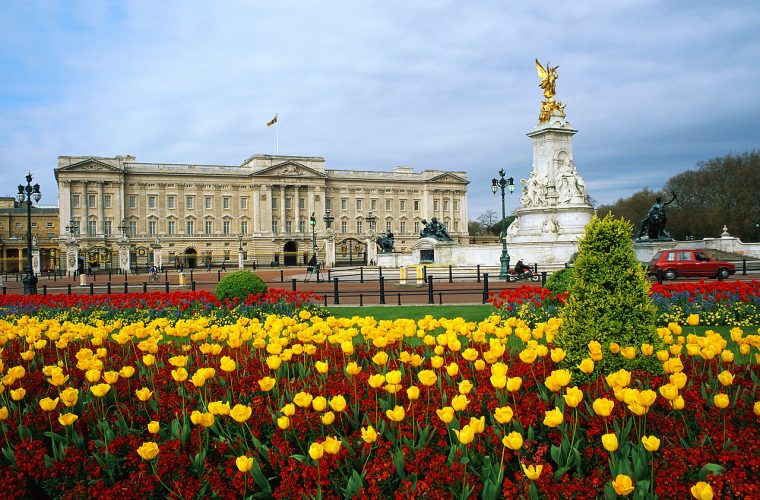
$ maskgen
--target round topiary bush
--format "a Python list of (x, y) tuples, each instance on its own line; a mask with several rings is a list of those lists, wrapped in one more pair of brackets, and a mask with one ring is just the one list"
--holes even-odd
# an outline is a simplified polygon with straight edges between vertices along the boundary
[(215, 290), (215, 294), (219, 300), (232, 299), (236, 297), (241, 301), (252, 294), (258, 294), (265, 293), (268, 287), (264, 281), (253, 272), (244, 270), (229, 273), (218, 284)]
[[(602, 220), (595, 215), (587, 226), (585, 235), (580, 242), (579, 252), (569, 285), (567, 301), (561, 312), (562, 324), (554, 340), (555, 345), (564, 349), (567, 354), (562, 366), (575, 371), (574, 380), (594, 380), (601, 375), (606, 375), (620, 369), (662, 372), (662, 367), (656, 356), (642, 354), (642, 344), (649, 344), (656, 351), (662, 343), (657, 334), (655, 323), (656, 309), (648, 295), (650, 285), (633, 249), (632, 241), (633, 225), (624, 219), (616, 219), (609, 214)], [(587, 376), (577, 369), (582, 360), (590, 356), (589, 345), (593, 340), (601, 346), (601, 359), (596, 361), (594, 371)], [(610, 343), (616, 343), (622, 348), (635, 347), (635, 356), (632, 360), (610, 351)]]
[(552, 273), (547, 280), (544, 287), (556, 294), (567, 292), (573, 280), (573, 268), (565, 268)]

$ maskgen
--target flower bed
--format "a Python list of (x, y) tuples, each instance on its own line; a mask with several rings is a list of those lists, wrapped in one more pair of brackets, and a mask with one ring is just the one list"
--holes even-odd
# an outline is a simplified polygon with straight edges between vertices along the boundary
[[(664, 326), (672, 322), (683, 323), (690, 314), (700, 314), (701, 324), (708, 326), (747, 326), (760, 324), (760, 281), (744, 282), (739, 281), (707, 282), (701, 281), (697, 283), (665, 284), (653, 284), (650, 291), (650, 297), (659, 310), (659, 323)], [(566, 294), (555, 295), (546, 289), (524, 286), (514, 290), (507, 289), (491, 294), (489, 301), (506, 317), (516, 315), (532, 325), (546, 320), (550, 317), (556, 315), (565, 301)]]
[[(569, 372), (556, 369), (564, 353), (550, 345), (560, 321), (552, 317), (532, 327), (517, 317), (494, 316), (480, 323), (437, 319), (376, 321), (372, 318), (324, 319), (303, 310), (294, 315), (244, 315), (216, 304), (210, 317), (197, 303), (182, 309), (182, 297), (134, 297), (105, 321), (94, 305), (82, 322), (59, 320), (52, 305), (47, 317), (14, 316), (0, 322), (1, 361), (0, 426), (3, 432), (0, 485), (5, 496), (122, 497), (136, 491), (147, 497), (239, 497), (248, 494), (286, 498), (306, 496), (501, 497), (530, 496), (594, 498), (618, 492), (676, 498), (713, 491), (722, 496), (759, 497), (760, 455), (758, 451), (760, 336), (736, 327), (728, 340), (711, 332), (700, 337), (674, 323), (659, 331), (663, 345), (648, 352), (632, 352), (623, 345), (590, 350), (590, 356), (657, 356), (663, 363), (663, 374), (619, 372), (576, 387)], [(144, 306), (141, 300), (166, 300), (165, 308), (182, 312), (139, 322), (117, 318), (120, 310), (129, 316)]]

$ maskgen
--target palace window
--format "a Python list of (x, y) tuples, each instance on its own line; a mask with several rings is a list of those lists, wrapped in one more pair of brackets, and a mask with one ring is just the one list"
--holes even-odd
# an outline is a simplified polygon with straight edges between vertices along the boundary
[(223, 197), (223, 209), (229, 209), (230, 207), (230, 197)]
[(459, 224), (457, 220), (455, 220), (454, 223), (454, 232), (458, 232), (459, 230)]
[(88, 235), (91, 236), (95, 236), (97, 233), (97, 221), (88, 221)]
[(152, 220), (148, 221), (148, 234), (152, 236), (156, 235), (156, 233), (157, 227), (156, 229), (157, 224), (155, 220)]
[(459, 210), (458, 206), (458, 202), (459, 201), (455, 200), (453, 202), (453, 211), (456, 212)]
[(301, 233), (305, 233), (305, 222), (304, 220), (300, 220), (298, 223), (299, 231)]
[(361, 234), (363, 229), (363, 225), (362, 221), (357, 221), (356, 224), (356, 232), (360, 234)]
[(72, 207), (75, 208), (79, 208), (80, 206), (80, 195), (76, 194), (75, 193), (72, 197)]
[(110, 236), (112, 233), (112, 221), (104, 221), (104, 235), (106, 236)]
[(357, 211), (361, 211), (363, 208), (363, 200), (361, 199), (356, 199), (356, 209)]
[(332, 199), (330, 198), (326, 198), (325, 201), (325, 209), (328, 210), (332, 210)]
[(248, 208), (248, 197), (241, 197), (240, 200), (240, 206), (241, 210), (247, 210)]
[(274, 196), (271, 199), (271, 208), (274, 209), (278, 208), (278, 198)]
[(230, 234), (230, 222), (229, 220), (225, 220), (224, 222), (223, 220), (223, 234), (228, 235)]
[(31, 225), (32, 228), (37, 228), (37, 222), (32, 222)]
[(137, 206), (137, 195), (129, 195), (128, 200), (128, 207), (131, 209), (135, 209)]
[(286, 196), (288, 197), (285, 197), (285, 209), (291, 209), (292, 205), (292, 200), (290, 196)]
[(386, 221), (386, 232), (392, 232), (392, 221)]
[(112, 202), (112, 196), (109, 194), (105, 194), (104, 197), (104, 208), (111, 208)]
[(389, 212), (392, 210), (392, 200), (388, 199), (386, 199), (385, 202), (385, 209), (388, 213)]
[(273, 219), (272, 222), (272, 233), (277, 234), (278, 230), (278, 228), (277, 221)]
[(288, 219), (288, 220), (285, 221), (285, 232), (286, 234), (290, 234), (292, 231), (292, 221)]
[(148, 198), (148, 208), (153, 209), (156, 207), (156, 196), (152, 195), (149, 195)]
[(204, 201), (206, 211), (207, 210), (211, 210), (213, 206), (213, 198), (210, 196), (205, 196)]
[(343, 233), (347, 233), (348, 231), (348, 226), (347, 221), (342, 221), (341, 224), (341, 232)]
[(46, 225), (47, 228), (52, 228), (54, 227), (54, 223), (52, 222), (47, 222)]
[(248, 221), (241, 221), (240, 224), (240, 230), (241, 234), (246, 235), (248, 234)]
[(172, 195), (167, 197), (167, 208), (170, 209), (175, 209), (176, 205), (176, 196), (175, 196)]
[(305, 207), (305, 198), (299, 198), (299, 203), (298, 201), (299, 209), (304, 209)]
[(348, 200), (344, 198), (342, 198), (341, 201), (341, 209), (342, 211), (346, 211), (347, 209)]
[(189, 235), (193, 235), (194, 233), (194, 221), (190, 220), (186, 221), (186, 234)]
[(173, 220), (169, 220), (167, 224), (167, 234), (170, 235), (174, 235), (176, 232), (176, 222)]
[(205, 223), (205, 235), (210, 235), (212, 234), (213, 226), (213, 221), (209, 220), (206, 220)]
[(443, 210), (448, 212), (449, 204), (448, 200), (444, 200), (443, 203)]
[(194, 209), (194, 196), (186, 196), (186, 209)]
[(434, 212), (437, 212), (439, 209), (439, 200), (434, 200), (434, 209), (433, 207)]
[(95, 208), (96, 206), (96, 196), (93, 194), (89, 194), (88, 197), (88, 204), (89, 208)]
[(400, 221), (400, 233), (402, 234), (406, 233), (406, 222), (404, 221)]
[(420, 203), (419, 200), (414, 200), (413, 203), (413, 209), (415, 212), (419, 211), (420, 207)]
[(129, 224), (129, 235), (134, 236), (137, 234), (137, 222), (135, 221), (130, 221)]
[(403, 199), (399, 201), (399, 210), (402, 211), (406, 211), (406, 200)]
[(419, 221), (415, 221), (414, 224), (414, 230), (417, 235), (420, 231), (420, 223)]
[(377, 199), (371, 199), (370, 202), (370, 210), (375, 211), (377, 210)]

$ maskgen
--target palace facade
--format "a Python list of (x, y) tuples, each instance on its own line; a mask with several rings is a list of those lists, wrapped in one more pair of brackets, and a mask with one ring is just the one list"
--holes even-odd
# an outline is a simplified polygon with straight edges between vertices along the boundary
[(325, 169), (325, 160), (320, 157), (255, 155), (237, 166), (141, 163), (132, 156), (101, 157), (81, 156), (60, 156), (54, 172), (58, 183), (59, 228), (75, 228), (65, 232), (60, 230), (60, 251), (64, 253), (67, 242), (75, 241), (79, 247), (79, 256), (91, 265), (119, 268), (117, 244), (129, 240), (131, 266), (151, 265), (157, 248), (164, 266), (182, 264), (189, 267), (223, 264), (237, 266), (240, 252), (246, 265), (301, 265), (308, 261), (316, 244), (321, 261), (327, 221), (331, 216), (337, 263), (364, 264), (370, 229), (379, 234), (394, 233), (396, 251), (406, 251), (417, 238), (426, 221), (436, 216), (457, 243), (467, 244), (467, 173), (432, 170), (416, 172), (410, 167), (397, 167), (391, 172)]
[[(0, 273), (22, 273), (27, 262), (27, 208), (25, 203), (20, 204), (12, 197), (0, 197)], [(33, 207), (31, 211), (31, 230), (33, 241), (40, 254), (40, 272), (52, 271), (58, 268), (59, 228), (59, 212), (57, 207)]]

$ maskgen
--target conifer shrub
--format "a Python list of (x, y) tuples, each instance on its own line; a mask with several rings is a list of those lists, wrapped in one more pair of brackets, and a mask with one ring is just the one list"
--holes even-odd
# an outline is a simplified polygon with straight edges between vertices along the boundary
[(564, 268), (566, 269), (561, 269), (551, 274), (546, 281), (544, 287), (556, 294), (567, 292), (573, 280), (573, 268)]
[(241, 301), (252, 294), (258, 294), (265, 293), (268, 288), (266, 284), (259, 276), (252, 272), (247, 270), (240, 270), (229, 274), (222, 279), (216, 286), (215, 293), (219, 300), (229, 299), (232, 300), (235, 296)]
[[(643, 356), (640, 346), (645, 343), (652, 345), (655, 351), (662, 345), (655, 327), (656, 310), (648, 295), (650, 285), (643, 270), (634, 253), (632, 241), (633, 225), (624, 219), (616, 219), (609, 213), (603, 220), (594, 215), (587, 227), (585, 235), (580, 242), (579, 251), (572, 274), (573, 278), (568, 288), (567, 302), (560, 315), (563, 321), (553, 343), (566, 351), (563, 367), (573, 370), (573, 381), (593, 380), (621, 369), (660, 372), (662, 368), (655, 355)], [(588, 345), (592, 340), (601, 344), (602, 359), (595, 362), (594, 371), (588, 375), (581, 372), (578, 366), (584, 358), (590, 357)], [(610, 351), (610, 343), (617, 343), (621, 348), (636, 347), (636, 357), (631, 360)]]

